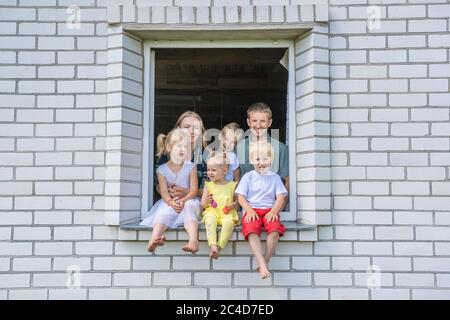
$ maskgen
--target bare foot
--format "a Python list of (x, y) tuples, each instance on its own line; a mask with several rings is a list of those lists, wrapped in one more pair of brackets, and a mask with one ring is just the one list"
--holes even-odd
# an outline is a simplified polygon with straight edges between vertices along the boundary
[(213, 259), (217, 259), (219, 256), (219, 250), (217, 246), (216, 245), (212, 245), (210, 251), (209, 257)]
[(157, 239), (151, 239), (148, 244), (147, 250), (150, 252), (154, 252), (158, 245), (157, 243)]
[(261, 279), (265, 279), (270, 277), (271, 275), (269, 271), (266, 266), (261, 266), (258, 268), (259, 274), (260, 272)]
[(161, 246), (164, 245), (166, 239), (165, 236), (163, 236), (159, 237), (150, 239), (148, 246), (148, 248), (147, 248), (149, 252), (154, 252), (157, 247), (157, 246)]
[(161, 237), (156, 239), (155, 242), (158, 246), (163, 246), (165, 243), (166, 238), (165, 236), (161, 236)]
[[(256, 269), (257, 270), (255, 271), (260, 272), (260, 268), (257, 264)], [(268, 260), (267, 262), (267, 258), (266, 261), (267, 265), (269, 265)]]
[(198, 241), (189, 241), (182, 249), (182, 250), (187, 252), (196, 253), (198, 250)]

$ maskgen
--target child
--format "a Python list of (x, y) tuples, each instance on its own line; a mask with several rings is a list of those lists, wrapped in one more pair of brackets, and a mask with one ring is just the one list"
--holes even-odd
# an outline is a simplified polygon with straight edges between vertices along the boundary
[(229, 161), (229, 165), (225, 177), (226, 180), (231, 181), (239, 181), (240, 177), (239, 161), (237, 156), (234, 150), (237, 143), (242, 139), (243, 135), (243, 131), (237, 123), (233, 122), (223, 127), (223, 128), (220, 132), (218, 138), (219, 144), (216, 151), (212, 144), (205, 149), (205, 157), (206, 159), (212, 155), (212, 154), (225, 153)]
[[(259, 266), (258, 270), (262, 279), (270, 277), (270, 273), (268, 269), (268, 265), (277, 245), (279, 238), (284, 235), (285, 229), (279, 218), (279, 213), (283, 207), (285, 197), (288, 193), (279, 175), (270, 170), (274, 157), (274, 150), (270, 143), (266, 142), (258, 142), (252, 144), (249, 151), (249, 158), (255, 169), (244, 174), (235, 192), (238, 196), (238, 200), (245, 213), (242, 218), (242, 231), (245, 238), (248, 242)], [(260, 235), (263, 226), (268, 234), (264, 258), (261, 251)]]
[[(289, 155), (288, 146), (277, 139), (268, 132), (272, 125), (272, 112), (269, 106), (262, 102), (258, 102), (251, 105), (247, 110), (247, 121), (250, 131), (249, 136), (241, 140), (236, 147), (236, 151), (240, 165), (240, 171), (241, 175), (253, 170), (253, 166), (249, 158), (249, 151), (250, 147), (254, 142), (263, 141), (269, 142), (272, 146), (274, 151), (274, 155), (272, 158), (272, 164), (271, 171), (278, 174), (282, 179), (286, 188), (289, 189)], [(288, 196), (285, 197), (285, 206), (288, 201)]]
[(224, 127), (221, 131), (219, 136), (220, 146), (219, 152), (226, 152), (226, 155), (230, 162), (229, 167), (226, 174), (225, 179), (229, 181), (240, 181), (240, 175), (239, 162), (236, 154), (234, 151), (236, 144), (242, 139), (243, 135), (243, 131), (236, 122), (232, 122)]
[[(210, 181), (205, 183), (201, 200), (201, 206), (205, 209), (202, 220), (206, 227), (208, 244), (210, 247), (210, 252), (209, 257), (215, 259), (219, 258), (219, 253), (226, 245), (232, 234), (234, 226), (238, 223), (239, 219), (236, 209), (239, 208), (234, 192), (237, 182), (226, 180), (225, 177), (228, 169), (229, 161), (226, 157), (225, 152), (217, 155), (213, 155), (207, 162), (207, 174)], [(218, 242), (217, 239), (217, 224), (222, 226)]]
[[(200, 210), (200, 205), (199, 201), (196, 197), (198, 186), (197, 168), (195, 164), (185, 159), (190, 158), (189, 145), (189, 137), (183, 129), (176, 128), (169, 132), (167, 136), (160, 134), (157, 139), (158, 155), (169, 153), (169, 160), (165, 163), (159, 166), (157, 170), (158, 183), (160, 188), (161, 198), (154, 206), (157, 206), (150, 217), (146, 218), (146, 224), (153, 226), (153, 233), (148, 245), (148, 252), (154, 252), (157, 246), (164, 246), (165, 239), (164, 232), (169, 228), (173, 227), (184, 226), (189, 236), (189, 241), (182, 249), (186, 251), (194, 253), (198, 251), (198, 223), (197, 216)], [(185, 188), (189, 188), (189, 192), (183, 197), (171, 197), (168, 191), (169, 187), (174, 184)]]

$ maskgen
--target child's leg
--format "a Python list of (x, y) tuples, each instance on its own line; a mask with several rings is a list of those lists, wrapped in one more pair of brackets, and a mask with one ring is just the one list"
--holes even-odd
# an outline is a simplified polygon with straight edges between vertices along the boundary
[(219, 253), (220, 247), (217, 246), (219, 245), (211, 245), (210, 248), (210, 252), (209, 257), (213, 259), (217, 259), (219, 257)]
[(170, 207), (164, 203), (159, 206), (158, 210), (155, 214), (155, 217), (153, 223), (153, 229), (152, 236), (149, 242), (148, 247), (148, 252), (153, 252), (156, 248), (158, 246), (164, 245), (165, 240), (164, 233), (168, 228), (168, 227), (173, 225), (178, 216), (178, 214)]
[(222, 250), (226, 246), (233, 232), (234, 226), (234, 221), (230, 218), (223, 218), (221, 222), (222, 222), (222, 225), (218, 243), (218, 245)]
[(188, 234), (189, 240), (187, 244), (182, 248), (182, 250), (194, 253), (198, 251), (198, 224), (197, 220), (188, 220), (190, 221), (185, 221), (184, 226)]
[(207, 213), (204, 218), (204, 222), (206, 230), (207, 237), (209, 248), (210, 246), (210, 252), (209, 257), (212, 258), (216, 259), (218, 255), (217, 238), (217, 219), (216, 215), (211, 213)]
[(270, 260), (274, 253), (279, 240), (279, 232), (275, 231), (274, 231), (269, 234), (268, 234), (266, 243), (265, 256), (265, 260), (267, 264), (268, 266), (270, 261)]
[(162, 245), (164, 244), (165, 238), (163, 234), (167, 230), (167, 226), (165, 224), (157, 223), (156, 223), (153, 228), (152, 236), (150, 240), (149, 241), (148, 248), (147, 248), (149, 252), (154, 252), (157, 246)]
[(267, 270), (267, 265), (265, 260), (261, 252), (261, 243), (260, 238), (257, 233), (252, 233), (248, 235), (248, 238), (249, 244), (254, 255), (259, 265), (259, 270), (261, 278), (264, 279), (268, 277), (270, 277), (270, 273), (268, 269)]
[(274, 253), (279, 240), (279, 238), (283, 236), (285, 232), (285, 227), (281, 222), (280, 220), (270, 221), (272, 222), (267, 222), (265, 218), (264, 218), (263, 222), (264, 224), (264, 228), (268, 234), (266, 243), (265, 256), (265, 260), (268, 266), (270, 260)]
[(181, 249), (185, 251), (194, 253), (198, 251), (198, 220), (196, 215), (196, 211), (198, 210), (200, 205), (199, 202), (193, 199), (189, 199), (184, 205), (184, 207), (180, 214), (183, 218), (183, 222), (185, 229), (188, 234), (189, 240), (187, 244)]
[(207, 214), (204, 218), (204, 221), (208, 243), (209, 246), (213, 245), (217, 245), (217, 219), (215, 215), (211, 214)]
[(198, 220), (200, 214), (202, 210), (201, 211), (201, 206), (199, 200), (195, 199), (191, 199), (187, 201), (186, 200), (183, 210), (179, 213), (184, 216), (183, 217), (184, 221), (193, 219)]

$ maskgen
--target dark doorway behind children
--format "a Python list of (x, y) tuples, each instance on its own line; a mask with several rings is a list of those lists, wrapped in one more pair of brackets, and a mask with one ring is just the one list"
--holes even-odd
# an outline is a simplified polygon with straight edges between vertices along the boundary
[(246, 121), (246, 110), (252, 103), (260, 101), (267, 103), (271, 107), (273, 114), (272, 129), (279, 129), (279, 140), (286, 143), (287, 103), (287, 92), (288, 72), (280, 62), (287, 48), (272, 48), (226, 49), (155, 49), (155, 121), (154, 134), (155, 138), (160, 133), (166, 133), (172, 129), (178, 118), (184, 111), (191, 110), (197, 112), (202, 118), (206, 129), (211, 128), (219, 129), (231, 122), (237, 122), (244, 131), (248, 129)]

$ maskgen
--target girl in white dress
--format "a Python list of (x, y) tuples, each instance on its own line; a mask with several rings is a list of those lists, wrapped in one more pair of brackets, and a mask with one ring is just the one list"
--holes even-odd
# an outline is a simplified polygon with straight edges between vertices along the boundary
[[(174, 129), (166, 135), (160, 134), (157, 139), (158, 152), (157, 155), (160, 156), (165, 153), (169, 153), (169, 161), (158, 167), (157, 172), (158, 182), (162, 199), (156, 202), (150, 211), (150, 215), (140, 223), (143, 225), (149, 225), (153, 227), (152, 235), (148, 245), (148, 252), (154, 252), (157, 247), (164, 245), (165, 239), (164, 232), (169, 228), (184, 226), (189, 236), (189, 241), (182, 249), (186, 251), (194, 253), (198, 251), (198, 216), (200, 215), (201, 207), (197, 194), (198, 187), (197, 166), (189, 160), (191, 154), (189, 147), (190, 140), (183, 129)], [(189, 189), (189, 192), (183, 197), (171, 197), (167, 189), (174, 185)]]

